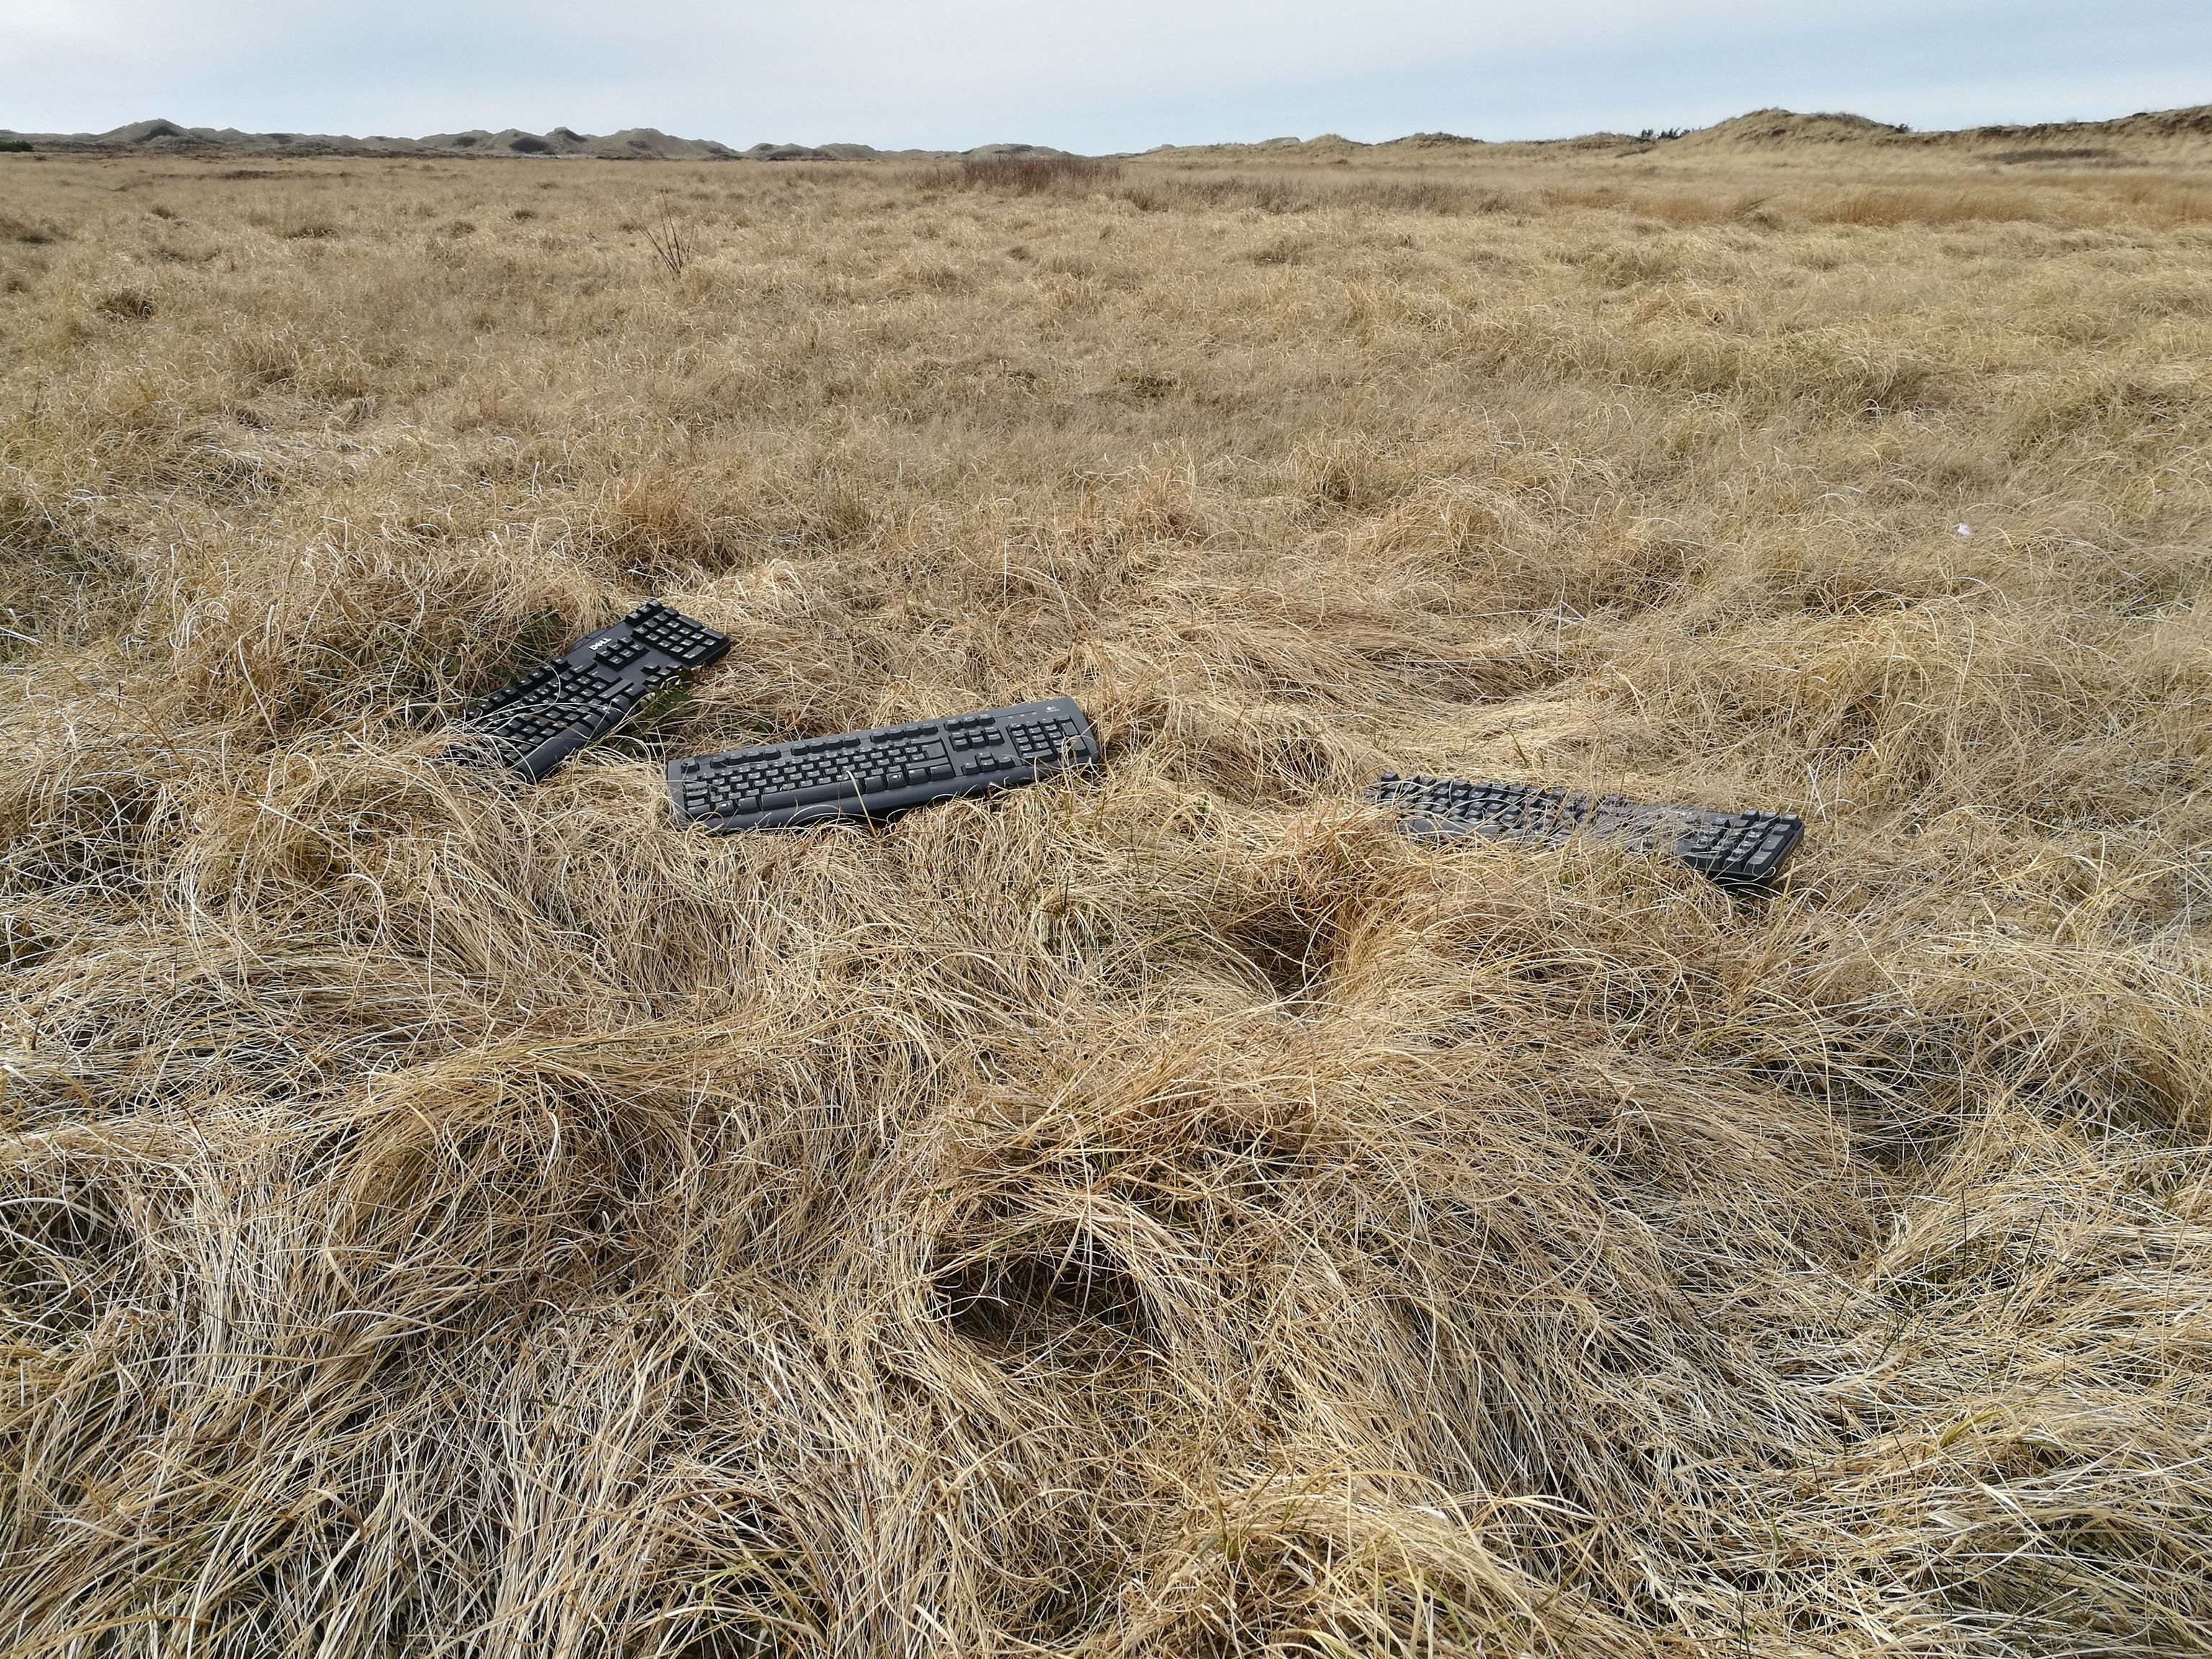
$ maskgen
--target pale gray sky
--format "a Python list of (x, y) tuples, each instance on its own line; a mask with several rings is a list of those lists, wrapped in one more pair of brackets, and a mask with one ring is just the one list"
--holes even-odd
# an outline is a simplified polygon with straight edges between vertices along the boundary
[(251, 130), (416, 135), (474, 126), (605, 131), (641, 125), (741, 145), (764, 140), (949, 148), (1012, 139), (1094, 151), (1333, 131), (1372, 141), (1430, 129), (1497, 138), (1705, 124), (1760, 106), (1849, 111), (1924, 127), (2112, 115), (2212, 101), (2212, 0), (0, 0), (0, 128), (94, 131), (147, 117)]

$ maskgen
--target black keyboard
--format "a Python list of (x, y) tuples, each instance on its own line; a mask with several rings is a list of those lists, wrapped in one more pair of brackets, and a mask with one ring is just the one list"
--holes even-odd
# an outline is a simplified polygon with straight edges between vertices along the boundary
[(1804, 825), (1797, 815), (1765, 811), (1726, 812), (1686, 805), (1633, 803), (1616, 795), (1596, 797), (1528, 786), (1387, 774), (1361, 798), (1401, 810), (1403, 830), (1428, 837), (1487, 836), (1545, 847), (1558, 846), (1579, 833), (1637, 848), (1664, 850), (1718, 884), (1733, 886), (1761, 886), (1774, 881), (1797, 846)]
[(714, 663), (731, 647), (728, 637), (655, 600), (641, 605), (615, 623), (593, 632), (556, 659), (518, 678), (476, 704), (464, 718), (471, 736), (447, 752), (448, 758), (471, 764), (506, 768), (529, 781), (537, 782), (580, 748), (614, 732), (650, 697), (677, 683), (686, 672)]
[(1063, 769), (1091, 765), (1098, 760), (1098, 747), (1088, 721), (1071, 699), (1057, 697), (1001, 708), (841, 735), (675, 759), (666, 767), (669, 789), (678, 818), (716, 832), (794, 827), (842, 818), (875, 820), (939, 800), (1026, 783)]

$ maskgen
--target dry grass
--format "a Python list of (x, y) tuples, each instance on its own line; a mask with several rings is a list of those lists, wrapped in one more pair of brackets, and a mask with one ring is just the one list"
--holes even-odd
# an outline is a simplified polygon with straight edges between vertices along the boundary
[[(2205, 328), (2212, 290), (2200, 171), (1882, 176), (1689, 153), (1334, 169), (1137, 161), (1024, 184), (876, 168), (278, 162), (246, 179), (178, 161), (0, 162), (0, 550), (4, 550), (6, 1097), (0, 1116), (0, 1649), (12, 1656), (794, 1655), (2166, 1655), (2212, 1651), (2212, 1085)], [(884, 833), (702, 840), (669, 827), (657, 757), (1058, 690), (1091, 710), (1112, 757), (1099, 776), (910, 817)], [(1802, 808), (1814, 824), (1789, 890), (1742, 905), (1648, 860), (1409, 846), (1346, 799), (1384, 763)], [(649, 592), (729, 629), (737, 649), (684, 705), (529, 793), (505, 798), (431, 761), (466, 697)]]

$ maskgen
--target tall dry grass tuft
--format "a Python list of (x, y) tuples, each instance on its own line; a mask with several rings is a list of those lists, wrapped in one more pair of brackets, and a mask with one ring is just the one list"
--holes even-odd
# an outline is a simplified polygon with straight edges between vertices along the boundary
[(680, 279), (698, 253), (696, 234), (676, 210), (674, 204), (664, 197), (658, 205), (655, 217), (644, 228), (647, 243), (657, 263), (670, 276)]
[[(179, 157), (0, 166), (0, 1650), (30, 1656), (769, 1655), (2176, 1655), (2212, 1648), (2212, 1257), (2205, 398), (2197, 350), (2212, 285), (2181, 165), (2002, 176), (1948, 152), (1877, 175), (1822, 149), (1735, 157), (1686, 142), (1654, 153), (1166, 161), (963, 169), (655, 167), (686, 260), (654, 268), (635, 167), (276, 162), (239, 179)], [(1077, 696), (1107, 744), (1100, 772), (859, 832), (707, 840), (669, 825), (662, 758), (1043, 694)], [(1791, 884), (1754, 902), (1617, 849), (1409, 845), (1351, 797), (1385, 765), (1803, 810), (1812, 826)], [(532, 790), (502, 791), (434, 761), (466, 702), (650, 592), (728, 630), (734, 650), (683, 700)]]

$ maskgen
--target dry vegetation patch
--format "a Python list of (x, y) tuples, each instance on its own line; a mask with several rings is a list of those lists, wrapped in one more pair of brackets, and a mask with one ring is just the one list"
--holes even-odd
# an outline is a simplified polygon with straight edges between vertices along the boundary
[[(0, 160), (0, 890), (9, 981), (0, 1126), (0, 1648), (21, 1655), (1496, 1654), (2181, 1653), (2212, 1647), (2212, 1193), (2208, 873), (2207, 226), (2202, 164), (2059, 154), (1751, 159), (1685, 142), (1636, 155), (1189, 158), (957, 167)], [(1084, 702), (1109, 750), (1101, 773), (860, 833), (704, 840), (669, 826), (659, 760), (1057, 691)], [(1608, 849), (1420, 848), (1347, 802), (1384, 765), (1802, 809), (1813, 824), (1790, 886), (1755, 902)], [(501, 793), (433, 760), (467, 699), (650, 593), (735, 636), (688, 699), (528, 793)]]

